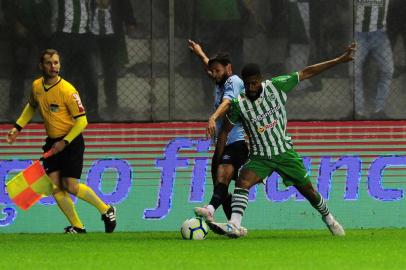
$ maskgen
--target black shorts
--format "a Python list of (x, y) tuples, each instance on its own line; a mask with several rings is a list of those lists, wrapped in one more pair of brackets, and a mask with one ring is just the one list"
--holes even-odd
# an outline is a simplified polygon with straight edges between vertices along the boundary
[(237, 141), (226, 146), (225, 146), (223, 154), (219, 162), (219, 164), (216, 164), (217, 156), (216, 152), (213, 157), (212, 164), (212, 171), (216, 173), (218, 165), (225, 164), (229, 164), (233, 165), (234, 169), (234, 174), (232, 179), (236, 180), (238, 176), (238, 172), (242, 165), (246, 163), (248, 159), (249, 151), (248, 147), (245, 141), (241, 140), (242, 141)]
[[(69, 177), (73, 178), (80, 179), (82, 173), (83, 165), (83, 157), (85, 148), (83, 136), (80, 134), (68, 145), (67, 145), (63, 151), (44, 160), (43, 165), (47, 174), (56, 171), (60, 171), (62, 177)], [(45, 144), (42, 148), (44, 152), (46, 152), (51, 149), (53, 144), (63, 138), (52, 139), (48, 137), (45, 141)]]

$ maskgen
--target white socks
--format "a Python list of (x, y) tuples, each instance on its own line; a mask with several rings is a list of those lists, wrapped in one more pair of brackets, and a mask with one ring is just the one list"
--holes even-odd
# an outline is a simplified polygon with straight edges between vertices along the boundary
[(335, 220), (331, 213), (330, 212), (327, 216), (323, 216), (323, 218), (326, 224), (331, 225), (333, 224)]
[(206, 206), (206, 207), (213, 216), (215, 211), (215, 210), (213, 206), (209, 204), (209, 205)]

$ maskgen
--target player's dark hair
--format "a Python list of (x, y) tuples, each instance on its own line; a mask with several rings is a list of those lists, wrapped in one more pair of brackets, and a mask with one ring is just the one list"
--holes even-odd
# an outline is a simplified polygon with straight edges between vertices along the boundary
[(59, 55), (58, 51), (57, 51), (54, 49), (46, 49), (42, 51), (40, 57), (40, 63), (43, 63), (45, 55), (49, 55), (51, 56), (55, 54)]
[(208, 64), (209, 68), (213, 63), (219, 63), (224, 66), (231, 64), (231, 60), (230, 55), (226, 52), (220, 52), (216, 54), (216, 55), (209, 59)]
[(247, 64), (242, 68), (241, 75), (242, 79), (244, 80), (247, 78), (251, 76), (254, 76), (261, 75), (260, 66), (254, 63), (249, 63), (251, 64)]

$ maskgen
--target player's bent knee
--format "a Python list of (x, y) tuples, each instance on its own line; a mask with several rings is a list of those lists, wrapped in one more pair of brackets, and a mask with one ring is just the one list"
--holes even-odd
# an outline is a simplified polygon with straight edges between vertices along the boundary
[(79, 183), (76, 181), (70, 179), (68, 180), (63, 181), (64, 183), (65, 190), (71, 194), (76, 195), (78, 193), (79, 187)]
[(254, 171), (246, 169), (242, 169), (236, 183), (236, 187), (247, 189), (251, 188), (251, 187), (259, 182), (260, 182), (260, 178), (258, 177)]

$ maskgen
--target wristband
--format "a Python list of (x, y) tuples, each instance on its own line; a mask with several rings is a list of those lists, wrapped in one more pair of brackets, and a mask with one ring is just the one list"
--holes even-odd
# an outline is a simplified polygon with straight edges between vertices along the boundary
[(22, 127), (16, 123), (15, 122), (14, 127), (19, 131), (23, 130), (22, 129)]

